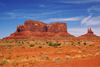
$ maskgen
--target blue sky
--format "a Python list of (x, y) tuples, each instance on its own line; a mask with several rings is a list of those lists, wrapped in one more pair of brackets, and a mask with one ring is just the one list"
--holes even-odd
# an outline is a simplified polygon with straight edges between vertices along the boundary
[(79, 36), (85, 34), (87, 32), (87, 28), (90, 28), (91, 27), (95, 34), (99, 36), (100, 36), (100, 0), (0, 0), (0, 39), (2, 39), (4, 37), (8, 36), (12, 33), (15, 32), (18, 25), (21, 24), (23, 25), (26, 20), (38, 20), (47, 24), (49, 24), (55, 22), (63, 22), (67, 23), (67, 31), (71, 34), (75, 36)]

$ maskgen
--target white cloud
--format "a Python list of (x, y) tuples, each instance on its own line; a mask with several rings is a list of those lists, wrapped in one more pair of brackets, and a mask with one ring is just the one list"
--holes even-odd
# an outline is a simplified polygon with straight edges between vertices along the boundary
[(92, 10), (96, 11), (100, 11), (100, 5), (94, 5), (96, 6), (92, 6), (92, 7), (88, 9), (88, 11), (90, 14)]
[(87, 22), (92, 16), (91, 15), (85, 18), (81, 21), (81, 24), (87, 23)]
[(84, 17), (73, 17), (69, 18), (53, 18), (46, 20), (43, 21), (47, 23), (48, 22), (53, 22), (66, 21), (78, 21), (82, 19)]
[(91, 15), (85, 18), (81, 21), (81, 24), (84, 24), (88, 26), (93, 25), (100, 25), (100, 16), (94, 17), (92, 17)]
[(72, 3), (76, 4), (87, 3), (96, 2), (100, 2), (100, 0), (75, 0), (67, 1), (69, 0), (65, 1), (67, 0), (62, 0), (59, 2), (66, 3)]
[[(61, 12), (61, 10), (58, 11), (53, 11), (53, 12), (44, 12), (44, 13), (37, 13), (36, 15), (35, 13), (26, 13), (26, 12), (20, 12), (18, 11), (18, 12), (15, 11), (16, 12), (12, 11), (12, 12), (6, 12), (4, 13), (6, 15), (6, 17), (0, 17), (0, 19), (13, 19), (13, 18), (16, 18), (16, 19), (22, 19), (22, 18), (25, 18), (25, 19), (37, 19), (37, 18), (42, 18), (52, 14), (55, 14)], [(7, 17), (8, 16), (8, 17)]]
[[(76, 36), (80, 36), (87, 33), (87, 28), (72, 28), (68, 29), (68, 32), (73, 35)], [(95, 35), (100, 36), (100, 27), (96, 28), (92, 28), (92, 32), (93, 31)]]

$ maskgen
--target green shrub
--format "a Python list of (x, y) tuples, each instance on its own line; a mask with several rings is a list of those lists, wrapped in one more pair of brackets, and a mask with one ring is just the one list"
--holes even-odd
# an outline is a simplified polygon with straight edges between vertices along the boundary
[(1, 60), (0, 61), (0, 65), (2, 65), (7, 63), (9, 62), (5, 59)]
[(62, 44), (58, 43), (56, 43), (52, 46), (60, 46)]
[(21, 55), (17, 54), (16, 57), (19, 57)]
[(80, 44), (80, 42), (77, 43)]
[(84, 45), (86, 45), (86, 42), (84, 42)]
[(52, 46), (52, 42), (50, 40), (49, 46)]
[(12, 46), (12, 45), (8, 45), (10, 49)]
[(29, 57), (30, 56), (26, 55), (26, 59), (29, 59)]
[(24, 44), (24, 42), (21, 43)]
[(50, 40), (49, 46), (53, 46), (56, 47), (62, 45), (59, 43), (52, 43)]
[(34, 47), (35, 45), (34, 44), (30, 44), (30, 47)]

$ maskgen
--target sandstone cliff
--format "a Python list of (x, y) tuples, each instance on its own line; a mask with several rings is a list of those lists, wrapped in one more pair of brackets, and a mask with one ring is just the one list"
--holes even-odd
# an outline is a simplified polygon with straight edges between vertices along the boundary
[(91, 28), (88, 28), (88, 30), (86, 34), (79, 36), (80, 37), (98, 37), (98, 36), (94, 34)]
[(36, 37), (53, 37), (57, 36), (66, 37), (74, 37), (74, 36), (68, 33), (67, 32), (67, 27), (66, 23), (63, 23), (55, 22), (51, 24), (48, 24), (48, 25), (42, 22), (38, 21), (28, 20), (29, 21), (25, 21), (24, 24), (25, 25), (20, 25), (18, 26), (16, 31), (8, 37), (2, 38), (5, 39), (24, 39)]

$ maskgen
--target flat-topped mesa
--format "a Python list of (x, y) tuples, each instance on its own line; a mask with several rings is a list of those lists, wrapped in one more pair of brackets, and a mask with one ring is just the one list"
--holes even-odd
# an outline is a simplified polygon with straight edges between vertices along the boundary
[(56, 36), (67, 37), (74, 37), (74, 36), (68, 33), (67, 32), (67, 27), (66, 23), (63, 23), (55, 22), (51, 24), (46, 24), (42, 22), (38, 21), (28, 20), (29, 21), (25, 21), (24, 24), (25, 25), (21, 25), (17, 26), (17, 28), (16, 32), (15, 32), (8, 37), (2, 39), (28, 39), (26, 38), (30, 39), (28, 38), (39, 37), (52, 37)]
[(78, 37), (98, 37), (98, 36), (94, 34), (91, 28), (88, 28), (88, 32), (85, 34)]
[(18, 32), (25, 31), (40, 32), (56, 32), (54, 33), (63, 32), (67, 32), (67, 30), (66, 23), (62, 23), (56, 22), (53, 23), (48, 25), (42, 22), (38, 21), (37, 21), (27, 20), (29, 21), (25, 21), (24, 25), (19, 25), (17, 28), (17, 30)]

